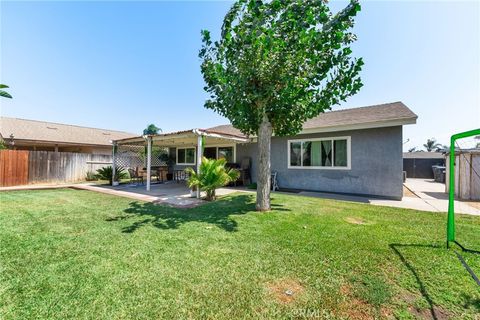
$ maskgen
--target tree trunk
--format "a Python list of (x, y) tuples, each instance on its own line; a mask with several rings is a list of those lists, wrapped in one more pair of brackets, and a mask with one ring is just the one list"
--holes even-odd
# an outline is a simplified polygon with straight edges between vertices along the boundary
[(271, 146), (272, 126), (266, 114), (264, 114), (258, 133), (258, 162), (257, 185), (257, 194), (256, 211), (266, 211), (270, 210), (270, 196), (271, 174), (270, 162), (271, 150)]

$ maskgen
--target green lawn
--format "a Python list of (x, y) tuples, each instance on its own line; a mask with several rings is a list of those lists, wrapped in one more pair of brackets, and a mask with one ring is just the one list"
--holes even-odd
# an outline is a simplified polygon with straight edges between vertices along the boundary
[[(420, 318), (431, 319), (434, 312), (436, 318), (480, 319), (480, 290), (456, 257), (457, 248), (445, 249), (445, 233), (446, 215), (278, 194), (273, 195), (273, 211), (266, 213), (254, 212), (254, 197), (250, 194), (235, 194), (193, 209), (175, 209), (87, 191), (60, 189), (56, 190), (0, 192), (0, 319), (64, 319), (68, 318), (111, 319), (129, 318), (154, 319), (318, 318), (323, 319)], [(459, 216), (457, 220), (458, 239), (467, 247), (480, 251), (480, 217)], [(480, 275), (480, 254), (462, 253), (471, 268)]]

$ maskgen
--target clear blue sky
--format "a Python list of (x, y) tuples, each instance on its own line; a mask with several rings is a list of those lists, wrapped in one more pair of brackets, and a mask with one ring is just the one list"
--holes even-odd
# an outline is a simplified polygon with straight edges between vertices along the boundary
[[(167, 131), (199, 127), (203, 128), (229, 122), (202, 106), (205, 98), (197, 54), (200, 47), (200, 29), (207, 28), (217, 35), (230, 2), (113, 2), (84, 1), (30, 2), (0, 1), (1, 18), (0, 81), (9, 85), (13, 100), (1, 99), (1, 115), (121, 130), (139, 134), (147, 124), (153, 123)], [(404, 127), (404, 140), (410, 139), (405, 148), (422, 145), (427, 138), (434, 137), (445, 144), (452, 133), (480, 127), (480, 6), (478, 1), (463, 2), (363, 1), (363, 9), (358, 18), (355, 29), (359, 39), (353, 48), (355, 55), (364, 57), (365, 64), (362, 76), (364, 85), (361, 92), (336, 109), (368, 105), (401, 100), (419, 115), (418, 124)], [(347, 2), (332, 2), (334, 10), (340, 9)]]

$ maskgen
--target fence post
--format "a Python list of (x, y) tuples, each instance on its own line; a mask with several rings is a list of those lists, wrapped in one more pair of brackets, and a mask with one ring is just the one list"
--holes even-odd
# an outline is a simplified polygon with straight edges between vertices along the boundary
[(147, 179), (146, 190), (149, 191), (150, 191), (151, 176), (151, 150), (152, 138), (153, 137), (149, 136), (147, 138)]
[(116, 185), (115, 181), (115, 177), (116, 173), (115, 170), (116, 168), (115, 163), (116, 145), (115, 141), (113, 141), (112, 144), (112, 186), (114, 186)]

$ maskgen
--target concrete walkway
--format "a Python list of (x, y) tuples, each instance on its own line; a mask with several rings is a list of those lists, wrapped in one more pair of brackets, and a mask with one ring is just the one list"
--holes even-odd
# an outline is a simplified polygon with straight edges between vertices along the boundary
[[(438, 183), (431, 179), (407, 179), (405, 186), (411, 190), (415, 195), (436, 210), (431, 211), (446, 212), (448, 211), (448, 193), (445, 192), (445, 185), (442, 183)], [(455, 212), (474, 215), (480, 215), (480, 210), (468, 204), (467, 202), (454, 200)]]
[[(416, 196), (404, 196), (401, 201), (395, 200), (380, 199), (371, 197), (344, 195), (316, 192), (299, 192), (300, 195), (322, 198), (339, 200), (366, 203), (374, 205), (388, 206), (393, 207), (412, 209), (423, 211), (440, 212), (448, 212), (448, 194), (445, 193), (445, 185), (428, 179), (407, 179), (404, 185)], [(480, 216), (480, 210), (471, 206), (464, 202), (458, 201), (454, 201), (455, 212), (460, 213)]]

